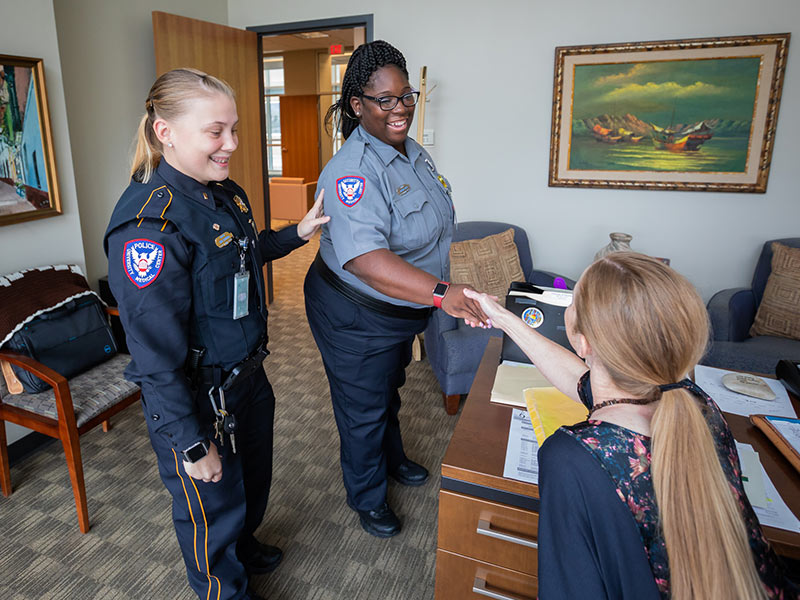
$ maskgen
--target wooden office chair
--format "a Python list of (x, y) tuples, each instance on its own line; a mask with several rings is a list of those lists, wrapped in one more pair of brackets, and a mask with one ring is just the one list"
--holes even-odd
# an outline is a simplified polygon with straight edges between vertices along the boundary
[[(5, 427), (5, 420), (61, 440), (64, 449), (75, 499), (80, 531), (85, 534), (90, 530), (79, 437), (102, 422), (104, 431), (109, 431), (109, 418), (140, 399), (139, 387), (125, 380), (122, 373), (130, 360), (130, 355), (119, 354), (87, 371), (68, 380), (57, 372), (22, 354), (0, 349), (0, 359), (29, 371), (52, 386), (51, 390), (37, 394), (10, 394), (4, 377), (0, 377), (0, 487), (4, 496), (9, 497), (12, 493)], [(118, 315), (117, 308), (107, 308), (108, 313)]]

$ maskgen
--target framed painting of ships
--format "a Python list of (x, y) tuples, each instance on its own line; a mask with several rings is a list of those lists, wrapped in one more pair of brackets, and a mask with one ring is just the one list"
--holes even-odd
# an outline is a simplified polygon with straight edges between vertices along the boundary
[(766, 192), (790, 34), (779, 34), (562, 47), (556, 48), (549, 178), (551, 186), (707, 191)]
[(48, 104), (45, 86), (43, 60), (36, 58), (27, 58), (0, 54), (0, 226), (57, 215), (61, 213)]

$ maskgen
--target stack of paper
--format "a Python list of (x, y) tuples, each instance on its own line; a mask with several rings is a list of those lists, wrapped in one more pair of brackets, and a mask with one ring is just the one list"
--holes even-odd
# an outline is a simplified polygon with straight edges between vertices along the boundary
[(588, 411), (584, 405), (572, 399), (558, 390), (554, 386), (544, 388), (530, 388), (523, 391), (536, 438), (539, 445), (543, 444), (546, 438), (557, 430), (560, 426), (576, 424), (587, 419)]
[(761, 525), (779, 528), (800, 534), (800, 520), (797, 519), (781, 497), (760, 461), (757, 454), (750, 445), (736, 442), (742, 468), (742, 478), (746, 494)]
[(529, 388), (547, 387), (551, 385), (534, 365), (505, 361), (498, 366), (495, 379), (490, 398), (492, 402), (503, 404), (525, 409), (526, 405), (524, 391)]

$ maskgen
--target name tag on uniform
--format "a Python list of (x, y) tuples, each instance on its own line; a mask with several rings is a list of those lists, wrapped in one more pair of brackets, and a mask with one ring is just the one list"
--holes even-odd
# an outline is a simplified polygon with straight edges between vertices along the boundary
[(249, 314), (249, 271), (237, 272), (234, 276), (234, 290), (233, 319), (236, 320), (244, 317)]

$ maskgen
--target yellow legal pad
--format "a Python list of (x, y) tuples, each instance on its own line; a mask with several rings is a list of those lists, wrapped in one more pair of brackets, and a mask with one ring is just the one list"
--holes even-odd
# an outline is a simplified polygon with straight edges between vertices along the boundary
[(528, 388), (523, 391), (536, 438), (540, 448), (545, 439), (563, 425), (572, 425), (587, 419), (588, 411), (582, 404), (573, 400), (553, 387), (544, 387), (540, 388)]

